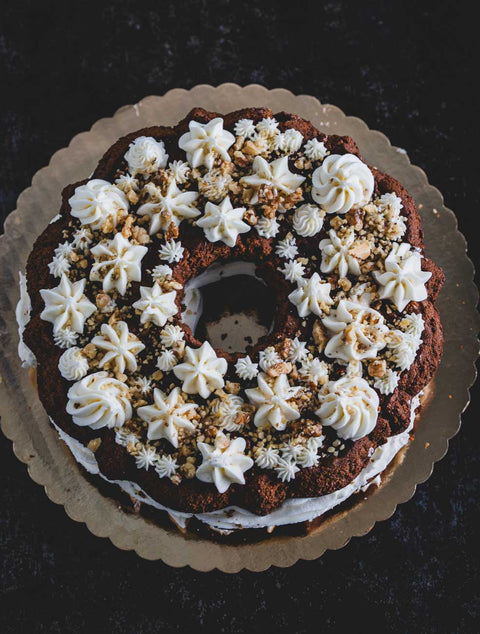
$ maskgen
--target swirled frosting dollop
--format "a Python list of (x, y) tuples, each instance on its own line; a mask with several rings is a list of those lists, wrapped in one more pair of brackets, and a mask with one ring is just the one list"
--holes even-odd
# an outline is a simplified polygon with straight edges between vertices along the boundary
[(77, 347), (73, 347), (66, 350), (59, 358), (58, 367), (62, 377), (69, 381), (77, 381), (83, 378), (88, 373), (89, 367), (88, 360), (82, 353), (81, 349)]
[(355, 441), (369, 434), (375, 427), (378, 415), (379, 398), (377, 394), (364, 379), (356, 376), (346, 376), (336, 381), (329, 381), (319, 394), (320, 408), (315, 412), (324, 426), (331, 426), (342, 439)]
[(331, 155), (326, 158), (320, 167), (315, 170), (312, 175), (312, 197), (328, 213), (344, 214), (353, 207), (364, 205), (370, 201), (374, 187), (374, 177), (368, 166), (361, 161), (358, 157), (352, 154)]
[(109, 376), (107, 372), (97, 372), (87, 376), (73, 384), (68, 392), (67, 413), (71, 415), (74, 423), (82, 427), (87, 426), (93, 429), (120, 427), (132, 417), (132, 409), (130, 404), (128, 387), (120, 381)]
[(157, 171), (167, 165), (168, 158), (163, 141), (157, 141), (152, 137), (141, 136), (137, 138), (130, 144), (129, 148), (124, 157), (128, 165), (130, 172), (134, 176), (138, 173), (146, 175)]
[(113, 230), (121, 220), (127, 216), (129, 207), (128, 201), (124, 193), (116, 186), (106, 181), (99, 179), (93, 179), (75, 189), (73, 196), (68, 201), (71, 208), (71, 215), (79, 219), (81, 225), (89, 225), (93, 230), (102, 229), (109, 231)]
[(297, 234), (303, 237), (310, 237), (319, 233), (323, 226), (325, 212), (314, 205), (308, 204), (304, 204), (296, 209), (293, 218), (293, 227)]

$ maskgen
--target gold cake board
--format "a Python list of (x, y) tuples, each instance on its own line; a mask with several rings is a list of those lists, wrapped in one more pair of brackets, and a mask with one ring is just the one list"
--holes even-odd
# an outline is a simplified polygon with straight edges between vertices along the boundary
[[(176, 567), (188, 565), (197, 570), (206, 571), (216, 568), (231, 573), (244, 569), (261, 572), (271, 566), (286, 567), (301, 559), (313, 560), (329, 549), (341, 549), (352, 537), (366, 534), (375, 523), (391, 516), (397, 505), (411, 499), (417, 485), (429, 478), (434, 464), (446, 454), (449, 439), (459, 430), (461, 414), (469, 402), (469, 389), (475, 378), (475, 361), (477, 357), (479, 320), (476, 308), (478, 294), (473, 282), (473, 266), (467, 256), (465, 238), (458, 232), (455, 214), (445, 207), (440, 192), (428, 183), (425, 173), (418, 167), (411, 165), (405, 152), (394, 147), (382, 133), (372, 130), (359, 118), (346, 116), (338, 107), (322, 104), (312, 96), (296, 96), (284, 89), (269, 90), (257, 85), (224, 84), (217, 87), (199, 85), (190, 90), (175, 89), (162, 96), (149, 96), (133, 106), (124, 106), (112, 117), (99, 120), (90, 130), (74, 137), (68, 147), (55, 153), (48, 166), (36, 173), (30, 187), (20, 195), (16, 211), (7, 218), (4, 235), (0, 239), (0, 291), (2, 354), (0, 365), (0, 408), (2, 431), (12, 440), (15, 453), (27, 466), (32, 479), (42, 485), (51, 500), (64, 506), (67, 514), (74, 520), (85, 523), (93, 534), (110, 539), (119, 549), (134, 550), (144, 559), (159, 560)], [(445, 270), (446, 282), (438, 301), (445, 337), (444, 357), (435, 378), (435, 395), (424, 408), (415, 436), (382, 485), (347, 511), (336, 513), (311, 534), (300, 537), (273, 536), (260, 542), (233, 546), (162, 528), (138, 515), (124, 513), (113, 499), (105, 498), (83, 475), (70, 453), (51, 426), (29, 378), (17, 356), (18, 337), (15, 316), (15, 306), (18, 300), (18, 271), (24, 269), (27, 256), (36, 238), (59, 210), (63, 186), (86, 177), (92, 172), (104, 151), (122, 135), (147, 126), (176, 124), (195, 106), (224, 113), (244, 107), (266, 106), (277, 112), (282, 110), (300, 115), (328, 134), (350, 135), (354, 138), (367, 162), (401, 181), (416, 200), (423, 222), (427, 255)]]

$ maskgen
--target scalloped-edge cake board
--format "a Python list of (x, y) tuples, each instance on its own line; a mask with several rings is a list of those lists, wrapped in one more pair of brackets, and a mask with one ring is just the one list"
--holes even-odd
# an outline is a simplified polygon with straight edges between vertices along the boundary
[[(288, 567), (300, 559), (313, 560), (329, 549), (339, 549), (352, 538), (366, 534), (375, 523), (391, 516), (397, 505), (411, 499), (417, 485), (429, 477), (435, 463), (446, 454), (449, 439), (458, 432), (461, 414), (469, 403), (469, 389), (475, 379), (475, 363), (478, 353), (479, 316), (476, 311), (478, 294), (473, 282), (473, 266), (466, 254), (466, 240), (458, 231), (454, 213), (445, 207), (441, 193), (429, 184), (424, 171), (411, 164), (405, 151), (393, 147), (382, 133), (369, 129), (361, 119), (345, 115), (337, 106), (322, 104), (313, 96), (297, 96), (284, 89), (269, 90), (259, 85), (224, 84), (217, 87), (199, 85), (190, 90), (174, 89), (162, 96), (149, 96), (134, 105), (121, 107), (113, 117), (99, 120), (90, 130), (74, 137), (68, 147), (55, 152), (48, 166), (35, 173), (31, 186), (20, 195), (16, 210), (6, 219), (4, 236), (0, 237), (0, 332), (3, 355), (0, 362), (0, 409), (2, 430), (12, 441), (16, 456), (28, 466), (29, 476), (43, 487), (51, 500), (64, 506), (67, 514), (74, 520), (85, 523), (93, 534), (109, 538), (119, 549), (134, 550), (144, 559), (161, 560), (174, 567), (188, 566), (201, 571), (216, 569), (231, 573), (244, 569), (261, 572), (271, 566)], [(18, 271), (24, 269), (26, 259), (35, 239), (57, 212), (63, 187), (88, 176), (105, 150), (121, 136), (147, 125), (174, 125), (195, 106), (224, 113), (248, 106), (268, 106), (276, 113), (283, 110), (301, 115), (327, 134), (352, 135), (366, 161), (398, 179), (415, 198), (423, 222), (427, 255), (443, 268), (447, 279), (438, 301), (445, 336), (444, 357), (435, 378), (435, 393), (424, 410), (414, 438), (397, 467), (378, 489), (345, 513), (338, 513), (307, 537), (272, 537), (258, 543), (230, 546), (161, 528), (141, 517), (124, 513), (112, 499), (106, 498), (88, 481), (49, 423), (27, 371), (23, 369), (17, 355), (18, 336), (14, 311), (18, 298)]]

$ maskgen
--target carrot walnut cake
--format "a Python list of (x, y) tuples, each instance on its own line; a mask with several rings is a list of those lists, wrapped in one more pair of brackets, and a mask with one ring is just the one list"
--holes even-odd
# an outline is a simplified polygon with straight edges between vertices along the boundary
[[(377, 479), (411, 436), (419, 395), (436, 371), (442, 351), (442, 330), (435, 302), (443, 280), (442, 271), (425, 256), (420, 219), (412, 198), (397, 180), (364, 163), (352, 138), (324, 134), (296, 115), (255, 107), (223, 115), (196, 108), (175, 127), (149, 127), (125, 136), (108, 149), (90, 178), (64, 188), (62, 209), (35, 243), (21, 281), (21, 297), (17, 312), (21, 340), (19, 350), (25, 365), (36, 365), (40, 398), (56, 430), (86, 471), (111, 483), (110, 493), (123, 490), (140, 506), (155, 509), (155, 517), (170, 518), (178, 527), (212, 535), (236, 533), (260, 535), (287, 524), (308, 527)], [(256, 313), (256, 329), (242, 333), (245, 346), (223, 345), (238, 325), (241, 312)]]

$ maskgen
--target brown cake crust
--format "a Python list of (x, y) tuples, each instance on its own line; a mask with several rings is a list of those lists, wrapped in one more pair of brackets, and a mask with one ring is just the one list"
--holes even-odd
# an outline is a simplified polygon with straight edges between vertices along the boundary
[[(27, 284), (32, 303), (31, 319), (25, 330), (24, 341), (38, 359), (38, 393), (48, 414), (65, 433), (85, 444), (99, 436), (102, 441), (96, 455), (101, 472), (108, 478), (127, 480), (137, 483), (155, 500), (171, 509), (194, 513), (203, 513), (234, 505), (261, 515), (269, 513), (280, 506), (286, 499), (321, 496), (342, 488), (352, 481), (368, 463), (372, 450), (385, 442), (387, 438), (406, 429), (410, 421), (411, 399), (431, 381), (440, 361), (443, 342), (442, 328), (435, 302), (443, 281), (443, 273), (430, 259), (423, 257), (422, 268), (433, 274), (427, 284), (428, 301), (411, 304), (412, 312), (421, 312), (425, 325), (421, 345), (415, 361), (408, 371), (403, 372), (398, 387), (392, 395), (380, 397), (380, 411), (376, 427), (371, 434), (355, 442), (348, 441), (344, 454), (322, 460), (316, 467), (303, 468), (291, 482), (282, 482), (271, 473), (254, 467), (245, 474), (246, 485), (233, 485), (224, 493), (219, 493), (213, 485), (194, 479), (175, 485), (167, 478), (160, 479), (155, 472), (137, 469), (133, 457), (121, 446), (115, 443), (114, 431), (109, 429), (93, 430), (75, 425), (66, 411), (68, 384), (61, 376), (58, 369), (58, 360), (63, 351), (53, 344), (51, 324), (39, 318), (44, 306), (39, 290), (57, 285), (47, 267), (69, 221), (69, 199), (78, 185), (83, 184), (86, 180), (65, 187), (62, 195), (61, 218), (46, 228), (36, 242), (27, 262)], [(265, 277), (273, 286), (277, 295), (279, 308), (273, 332), (266, 341), (259, 342), (256, 349), (263, 348), (281, 335), (289, 336), (302, 329), (301, 319), (292, 312), (286, 298), (292, 287), (276, 270), (281, 262), (274, 252), (271, 241), (252, 232), (242, 235), (233, 250), (222, 243), (207, 242), (198, 228), (182, 225), (179, 236), (188, 256), (174, 267), (174, 278), (182, 284), (215, 260), (225, 258), (247, 259), (257, 262)], [(351, 153), (361, 157), (354, 141), (349, 137), (322, 134), (309, 122), (295, 115), (283, 112), (274, 114), (268, 108), (249, 108), (223, 115), (195, 108), (174, 128), (157, 126), (142, 129), (119, 139), (102, 157), (92, 177), (111, 181), (131, 142), (140, 135), (151, 136), (164, 142), (171, 160), (185, 158), (177, 143), (179, 136), (188, 130), (189, 120), (207, 122), (218, 116), (223, 116), (225, 129), (231, 129), (236, 121), (244, 117), (256, 121), (273, 116), (279, 121), (281, 130), (292, 128), (299, 130), (306, 139), (316, 138), (324, 142), (331, 153)], [(376, 193), (395, 192), (402, 200), (408, 241), (423, 252), (423, 233), (419, 216), (412, 198), (398, 181), (374, 168), (370, 168), (374, 176)], [(304, 249), (318, 249), (318, 236), (314, 238), (298, 238)], [(184, 327), (186, 344), (200, 345), (188, 327)], [(223, 356), (229, 361), (235, 361), (236, 357), (218, 349), (217, 356)], [(177, 300), (180, 309), (181, 295)]]

